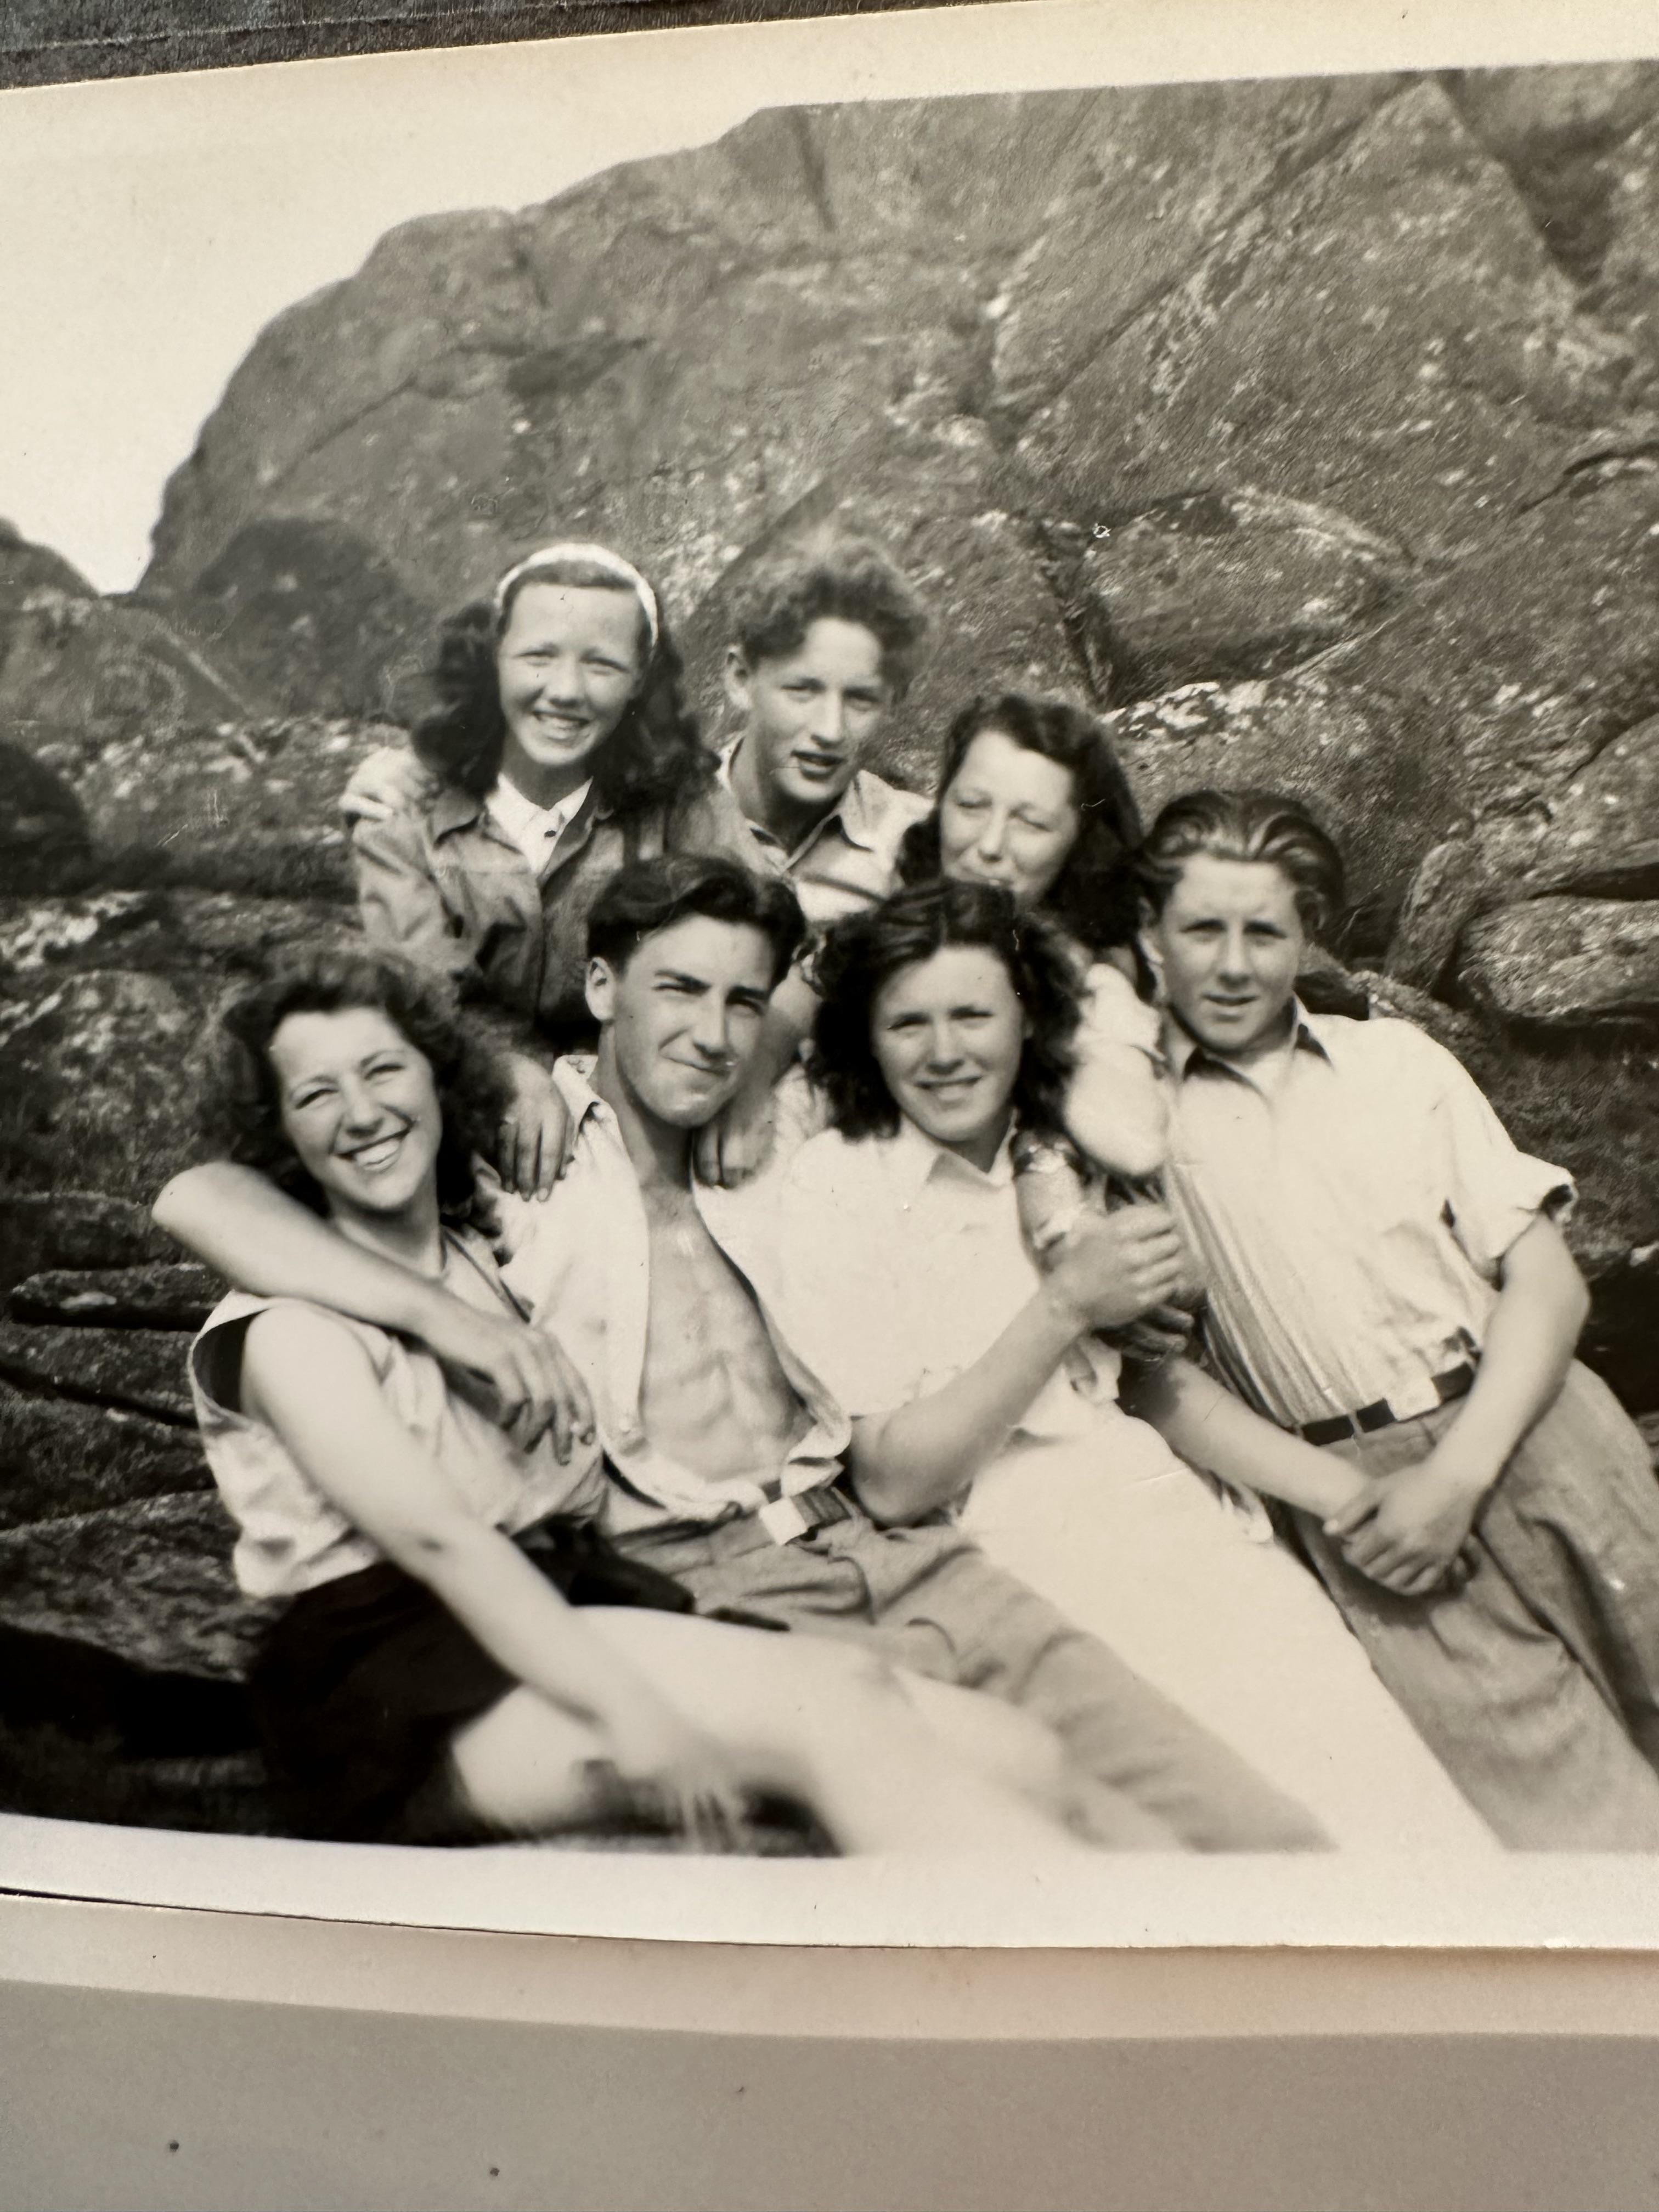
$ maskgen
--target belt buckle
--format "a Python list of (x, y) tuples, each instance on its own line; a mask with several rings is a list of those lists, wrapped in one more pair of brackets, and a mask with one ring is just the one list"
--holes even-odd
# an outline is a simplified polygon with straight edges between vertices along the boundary
[(809, 1534), (811, 1524), (794, 1496), (783, 1496), (758, 1508), (757, 1517), (775, 1544), (781, 1546)]

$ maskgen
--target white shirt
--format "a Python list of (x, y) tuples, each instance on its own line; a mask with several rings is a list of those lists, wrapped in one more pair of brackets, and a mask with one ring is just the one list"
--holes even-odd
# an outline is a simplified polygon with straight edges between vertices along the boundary
[(1502, 1258), (1545, 1207), (1573, 1194), (1566, 1171), (1521, 1153), (1459, 1061), (1405, 1021), (1310, 1016), (1296, 1006), (1291, 1033), (1281, 1049), (1240, 1067), (1211, 1056), (1171, 1024), (1165, 1042), (1174, 1077), (1168, 1197), (1207, 1283), (1206, 1342), (1239, 1392), (1285, 1425), (1298, 1425), (1413, 1392), (1479, 1348), (1495, 1303)]
[[(610, 1484), (604, 1522), (614, 1534), (674, 1520), (708, 1523), (766, 1503), (767, 1492), (749, 1479), (710, 1480), (675, 1462), (652, 1446), (641, 1413), (650, 1293), (648, 1224), (640, 1187), (613, 1114), (590, 1088), (591, 1061), (568, 1057), (556, 1063), (554, 1077), (576, 1127), (573, 1162), (546, 1201), (502, 1200), (501, 1211), (514, 1255), (505, 1272), (514, 1293), (528, 1302), (580, 1372), (592, 1399), (601, 1444), (618, 1480)], [(770, 1201), (756, 1194), (695, 1185), (693, 1197), (709, 1234), (749, 1285), (787, 1380), (811, 1418), (809, 1430), (790, 1448), (777, 1478), (783, 1494), (793, 1494), (836, 1476), (851, 1434), (848, 1419), (823, 1382), (797, 1356), (775, 1321), (775, 1275), (767, 1229)]]
[[(811, 927), (818, 932), (848, 915), (865, 910), (890, 895), (897, 887), (897, 856), (906, 830), (929, 813), (932, 803), (927, 797), (897, 788), (871, 771), (861, 769), (792, 853), (760, 824), (744, 817), (754, 848), (749, 860), (757, 872), (781, 873), (791, 883)], [(720, 779), (728, 785), (742, 738), (732, 742), (721, 754)]]
[[(790, 1336), (854, 1417), (882, 1415), (941, 1388), (984, 1355), (1031, 1297), (1040, 1279), (1022, 1239), (1006, 1145), (988, 1175), (902, 1121), (896, 1135), (850, 1140), (833, 1130), (812, 1139), (795, 1155), (775, 1196), (779, 1291)], [(1065, 1370), (1050, 1378), (1019, 1424), (1024, 1434), (1048, 1437), (1086, 1434), (1115, 1402), (1118, 1355), (1090, 1340), (1076, 1381)]]
[[(255, 1597), (286, 1597), (380, 1562), (385, 1555), (303, 1472), (272, 1428), (240, 1411), (240, 1363), (245, 1326), (255, 1315), (283, 1302), (233, 1291), (217, 1304), (191, 1348), (190, 1376), (204, 1449), (222, 1496), (239, 1529), (233, 1565), (240, 1589)], [(460, 1503), (478, 1520), (514, 1534), (556, 1512), (592, 1521), (600, 1513), (606, 1486), (599, 1451), (577, 1451), (562, 1466), (546, 1439), (528, 1454), (521, 1453), (495, 1422), (452, 1391), (436, 1358), (422, 1347), (367, 1323), (331, 1312), (327, 1317), (355, 1337), (367, 1350), (389, 1410), (436, 1463)], [(448, 1239), (444, 1274), (445, 1287), (487, 1311), (504, 1307), (492, 1260), (477, 1239)]]
[(591, 778), (550, 808), (538, 807), (504, 776), (499, 776), (485, 799), (487, 810), (523, 854), (532, 872), (540, 877), (561, 835), (581, 808), (591, 789)]

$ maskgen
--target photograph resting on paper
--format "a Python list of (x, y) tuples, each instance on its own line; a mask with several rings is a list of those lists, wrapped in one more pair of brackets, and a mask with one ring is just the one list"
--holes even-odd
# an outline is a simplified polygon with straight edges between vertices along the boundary
[[(1659, 62), (1007, 92), (763, 108), (507, 211), (410, 196), (358, 269), (270, 312), (162, 486), (123, 457), (119, 420), (80, 425), (64, 523), (0, 524), (0, 1813), (114, 1828), (361, 1844), (785, 1859), (999, 1853), (1086, 1884), (1100, 1852), (1391, 1852), (1425, 1861), (1659, 1848)], [(34, 459), (64, 426), (27, 361), (6, 373)], [(166, 388), (161, 343), (133, 346), (133, 380)]]

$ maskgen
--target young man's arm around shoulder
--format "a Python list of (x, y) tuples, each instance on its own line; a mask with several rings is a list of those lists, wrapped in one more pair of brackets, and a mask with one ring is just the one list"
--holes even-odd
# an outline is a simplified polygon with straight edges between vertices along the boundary
[(592, 1436), (592, 1413), (583, 1383), (552, 1336), (507, 1313), (483, 1311), (395, 1262), (351, 1242), (258, 1172), (231, 1162), (216, 1160), (185, 1170), (168, 1182), (155, 1202), (153, 1217), (162, 1230), (240, 1287), (269, 1297), (297, 1298), (345, 1313), (422, 1342), (446, 1364), (483, 1378), (492, 1394), (497, 1420), (523, 1449), (550, 1428), (560, 1460), (568, 1459), (573, 1437)]

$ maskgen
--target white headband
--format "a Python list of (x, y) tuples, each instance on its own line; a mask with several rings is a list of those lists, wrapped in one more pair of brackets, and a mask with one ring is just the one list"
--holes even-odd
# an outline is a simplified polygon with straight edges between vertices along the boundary
[(494, 607), (499, 618), (513, 586), (539, 568), (567, 562), (585, 563), (605, 571), (635, 597), (648, 630), (648, 654), (654, 653), (659, 639), (660, 625), (656, 596), (647, 579), (630, 562), (604, 545), (591, 541), (561, 541), (538, 549), (507, 570), (495, 587)]

